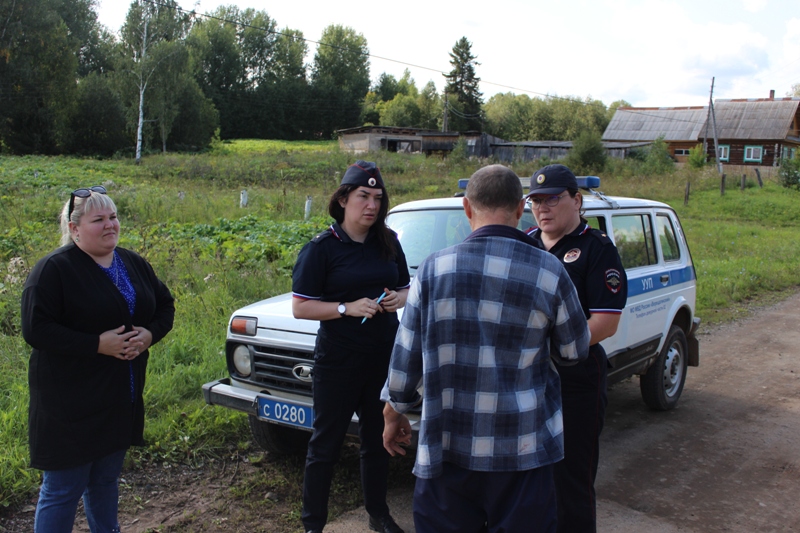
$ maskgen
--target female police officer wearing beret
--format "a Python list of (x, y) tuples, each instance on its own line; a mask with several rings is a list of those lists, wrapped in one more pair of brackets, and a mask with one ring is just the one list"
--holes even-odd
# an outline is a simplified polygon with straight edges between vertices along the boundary
[(383, 403), (380, 399), (380, 391), (387, 377), (388, 365), (398, 325), (396, 310), (404, 306), (410, 282), (406, 260), (396, 236), (385, 224), (389, 201), (379, 169), (372, 162), (358, 161), (347, 169), (340, 185), (331, 198), (328, 209), (335, 222), (330, 228), (312, 239), (300, 252), (293, 274), (293, 313), (295, 317), (320, 321), (314, 358), (315, 364), (313, 373), (314, 429), (308, 448), (304, 480), (302, 521), (307, 532), (321, 532), (327, 520), (327, 505), (333, 470), (353, 413), (359, 416), (359, 427), (362, 488), (370, 529), (381, 532), (403, 533), (390, 516), (386, 500), (389, 455), (383, 447)]
[(560, 259), (577, 290), (591, 334), (588, 358), (573, 366), (556, 365), (561, 379), (565, 453), (564, 460), (556, 464), (554, 470), (557, 498), (559, 532), (579, 533), (596, 531), (594, 480), (596, 476), (599, 453), (599, 436), (603, 426), (607, 401), (606, 390), (607, 360), (605, 352), (599, 342), (615, 334), (627, 297), (627, 280), (617, 249), (607, 235), (591, 227), (581, 215), (582, 199), (574, 173), (564, 165), (548, 165), (537, 171), (531, 179), (529, 198), (538, 226), (527, 232), (539, 245)]

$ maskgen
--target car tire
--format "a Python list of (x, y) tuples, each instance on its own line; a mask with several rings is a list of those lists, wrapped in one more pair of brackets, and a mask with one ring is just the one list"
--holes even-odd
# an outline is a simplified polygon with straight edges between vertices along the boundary
[(688, 351), (688, 345), (684, 331), (676, 325), (672, 325), (665, 343), (655, 362), (648, 369), (645, 375), (640, 376), (640, 388), (642, 397), (646, 405), (653, 409), (663, 411), (673, 409), (677, 404), (683, 389), (687, 373)]
[(272, 455), (287, 455), (304, 456), (307, 450), (308, 442), (311, 436), (311, 432), (292, 428), (259, 420), (256, 416), (250, 415), (248, 417), (251, 434), (253, 439), (258, 446)]

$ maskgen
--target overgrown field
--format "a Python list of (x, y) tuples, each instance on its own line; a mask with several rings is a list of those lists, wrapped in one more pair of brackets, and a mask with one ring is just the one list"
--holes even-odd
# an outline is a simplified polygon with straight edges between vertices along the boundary
[[(149, 260), (178, 300), (175, 330), (152, 351), (146, 394), (148, 447), (130, 454), (133, 461), (198, 462), (235, 448), (247, 449), (249, 438), (244, 415), (224, 409), (204, 406), (200, 385), (225, 374), (223, 348), (228, 315), (239, 306), (290, 290), (290, 271), (300, 247), (328, 223), (326, 202), (353, 156), (339, 151), (335, 143), (292, 143), (265, 141), (239, 141), (218, 145), (206, 155), (149, 155), (139, 167), (128, 161), (38, 157), (0, 158), (0, 437), (0, 505), (11, 505), (32, 494), (39, 482), (39, 473), (27, 468), (27, 364), (29, 348), (20, 336), (19, 300), (28, 267), (59, 244), (57, 215), (73, 188), (104, 183), (117, 204), (122, 226), (121, 245), (138, 251)], [(668, 202), (677, 209), (689, 239), (698, 275), (698, 315), (707, 323), (734, 318), (754, 302), (759, 302), (798, 285), (793, 275), (800, 256), (800, 193), (779, 187), (777, 178), (767, 176), (764, 188), (732, 189), (720, 197), (718, 179), (713, 172), (681, 170), (662, 176), (640, 176), (634, 167), (618, 163), (604, 175), (601, 189), (610, 194), (651, 198)], [(484, 162), (452, 157), (447, 160), (381, 152), (368, 157), (377, 161), (386, 179), (392, 204), (425, 197), (452, 195), (458, 178), (467, 177)], [(521, 176), (530, 175), (538, 165), (528, 164), (513, 167)], [(688, 207), (683, 205), (685, 183), (691, 182), (692, 194)], [(312, 197), (312, 217), (303, 220), (307, 195)], [(240, 191), (248, 190), (248, 206), (239, 207)]]

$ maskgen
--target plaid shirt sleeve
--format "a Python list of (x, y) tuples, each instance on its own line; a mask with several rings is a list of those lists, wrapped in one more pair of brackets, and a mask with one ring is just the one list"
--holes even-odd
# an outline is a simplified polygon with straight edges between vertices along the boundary
[(575, 288), (567, 273), (562, 266), (557, 289), (557, 294), (560, 299), (557, 309), (556, 318), (551, 331), (551, 354), (557, 363), (569, 365), (587, 357), (591, 335)]
[(420, 397), (418, 391), (423, 375), (423, 363), (421, 335), (414, 333), (422, 331), (422, 316), (420, 300), (420, 282), (421, 276), (417, 275), (411, 283), (401, 322), (398, 329), (391, 358), (387, 380), (381, 393), (381, 399), (391, 405), (393, 409), (399, 413), (404, 413), (419, 403)]

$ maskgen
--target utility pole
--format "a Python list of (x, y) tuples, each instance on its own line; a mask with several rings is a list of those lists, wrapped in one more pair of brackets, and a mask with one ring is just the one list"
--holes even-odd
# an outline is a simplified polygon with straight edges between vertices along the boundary
[(718, 173), (723, 174), (722, 162), (720, 160), (718, 133), (716, 122), (713, 100), (714, 77), (712, 77), (711, 93), (710, 97), (709, 106), (710, 111), (712, 120), (714, 137), (714, 146), (716, 158)]
[(448, 94), (445, 89), (445, 100), (444, 104), (443, 115), (442, 132), (447, 132), (448, 130)]

